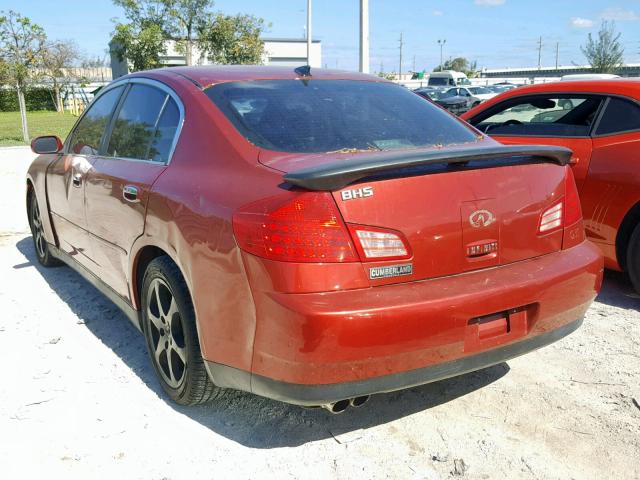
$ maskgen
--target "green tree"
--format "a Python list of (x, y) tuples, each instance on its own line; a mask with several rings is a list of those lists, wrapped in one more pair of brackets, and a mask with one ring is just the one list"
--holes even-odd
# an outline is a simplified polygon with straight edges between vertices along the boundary
[(205, 27), (211, 15), (210, 11), (214, 4), (213, 0), (164, 0), (168, 12), (169, 20), (167, 23), (167, 28), (170, 32), (172, 36), (178, 39), (178, 47), (184, 51), (187, 65), (193, 65), (193, 46), (197, 39), (197, 32)]
[(166, 53), (166, 41), (170, 39), (175, 40), (178, 50), (184, 52), (187, 65), (194, 64), (193, 53), (195, 45), (211, 61), (218, 63), (261, 63), (264, 49), (260, 36), (265, 27), (263, 20), (250, 15), (228, 15), (212, 12), (213, 0), (113, 0), (114, 4), (123, 8), (128, 22), (116, 24), (113, 44), (120, 60), (127, 59), (131, 62), (134, 71), (160, 67), (160, 57)]
[(115, 52), (120, 61), (127, 60), (131, 65), (133, 71), (146, 70), (161, 67), (160, 57), (166, 53), (165, 40), (170, 37), (170, 18), (167, 5), (165, 0), (113, 0), (114, 5), (122, 7), (128, 23), (117, 23), (112, 41)]
[(623, 58), (624, 50), (620, 42), (621, 33), (616, 32), (614, 22), (603, 21), (600, 28), (597, 39), (594, 39), (589, 32), (587, 42), (581, 49), (582, 52), (591, 66), (594, 72), (601, 73), (615, 73), (623, 64)]
[(434, 71), (452, 70), (465, 73), (469, 77), (474, 77), (477, 73), (477, 62), (475, 61), (470, 62), (469, 60), (463, 57), (458, 57), (451, 59), (451, 58), (444, 62), (444, 64), (437, 67)]
[(161, 27), (156, 24), (150, 23), (143, 27), (137, 26), (133, 24), (118, 24), (115, 28), (115, 33), (112, 41), (117, 55), (121, 62), (125, 59), (131, 63), (133, 71), (137, 71), (158, 68), (162, 66), (160, 58), (166, 52), (165, 41), (166, 36), (163, 32)]
[(61, 93), (62, 86), (68, 83), (70, 79), (67, 69), (69, 69), (79, 57), (78, 49), (74, 42), (68, 41), (56, 41), (47, 43), (43, 51), (42, 65), (43, 67), (43, 76), (51, 81), (53, 88), (55, 105), (58, 112), (63, 112), (63, 107)]
[[(124, 11), (125, 15), (129, 22), (139, 28), (143, 28), (151, 24), (160, 26), (162, 28), (168, 27), (169, 17), (169, 9), (167, 4), (168, 0), (113, 0), (114, 5), (121, 7)], [(170, 28), (165, 28), (164, 34), (170, 35)]]
[(21, 116), (23, 139), (25, 143), (29, 141), (24, 92), (28, 84), (37, 74), (37, 68), (42, 64), (42, 53), (45, 47), (46, 37), (44, 30), (38, 25), (14, 11), (10, 10), (6, 12), (0, 12), (0, 57), (6, 66), (5, 73), (9, 82), (16, 88)]
[(264, 53), (264, 43), (260, 38), (265, 26), (264, 20), (251, 15), (227, 15), (219, 13), (207, 20), (206, 24), (199, 30), (198, 38), (201, 49), (211, 62), (221, 64), (261, 64)]

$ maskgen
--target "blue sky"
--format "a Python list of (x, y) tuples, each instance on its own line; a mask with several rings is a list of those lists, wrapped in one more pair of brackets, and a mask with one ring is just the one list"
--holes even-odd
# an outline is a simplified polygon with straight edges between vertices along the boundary
[[(491, 68), (537, 66), (537, 37), (543, 36), (542, 65), (555, 65), (555, 42), (559, 42), (560, 64), (586, 63), (578, 47), (585, 42), (588, 32), (596, 33), (602, 19), (615, 20), (625, 48), (625, 62), (640, 62), (640, 0), (612, 1), (579, 0), (370, 0), (371, 69), (376, 72), (382, 65), (385, 71), (398, 70), (398, 39), (402, 31), (404, 39), (403, 71), (412, 69), (415, 54), (416, 69), (432, 69), (439, 61), (438, 39), (445, 38), (444, 57), (463, 56), (478, 62), (478, 66)], [(113, 27), (112, 20), (122, 16), (122, 11), (107, 0), (23, 0), (20, 4), (15, 0), (0, 0), (0, 10), (14, 9), (43, 26), (51, 38), (74, 39), (83, 52), (91, 56), (104, 55)], [(358, 69), (358, 0), (313, 0), (313, 36), (323, 41), (323, 63), (331, 68)], [(271, 25), (265, 36), (280, 37), (302, 37), (306, 20), (306, 0), (217, 0), (215, 9), (228, 13), (250, 13), (263, 18)]]

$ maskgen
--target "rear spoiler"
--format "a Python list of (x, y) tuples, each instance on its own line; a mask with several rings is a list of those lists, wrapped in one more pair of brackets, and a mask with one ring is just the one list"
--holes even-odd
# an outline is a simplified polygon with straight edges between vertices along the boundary
[(412, 151), (399, 153), (395, 152), (385, 154), (359, 155), (350, 159), (343, 159), (312, 167), (302, 169), (287, 173), (282, 177), (287, 183), (311, 190), (329, 191), (339, 189), (359, 180), (378, 173), (405, 168), (435, 164), (459, 164), (471, 161), (501, 159), (512, 157), (529, 157), (533, 160), (549, 162), (563, 166), (569, 163), (572, 153), (568, 148), (552, 146), (540, 146), (518, 145), (509, 146), (497, 145), (499, 146), (468, 148)]

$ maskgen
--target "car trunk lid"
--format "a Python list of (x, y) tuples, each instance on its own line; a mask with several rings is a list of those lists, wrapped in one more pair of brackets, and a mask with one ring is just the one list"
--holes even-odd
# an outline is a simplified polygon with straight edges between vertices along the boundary
[(284, 179), (289, 183), (310, 190), (330, 191), (345, 222), (351, 226), (367, 226), (401, 234), (410, 246), (410, 258), (399, 260), (374, 259), (363, 263), (372, 285), (433, 278), (502, 265), (554, 252), (562, 248), (562, 228), (540, 235), (539, 230), (542, 214), (563, 200), (565, 184), (565, 167), (571, 155), (570, 150), (554, 147), (508, 147), (492, 145), (481, 147), (342, 155), (327, 158), (327, 154), (298, 157), (287, 156), (280, 161), (272, 159), (267, 165), (285, 171)]

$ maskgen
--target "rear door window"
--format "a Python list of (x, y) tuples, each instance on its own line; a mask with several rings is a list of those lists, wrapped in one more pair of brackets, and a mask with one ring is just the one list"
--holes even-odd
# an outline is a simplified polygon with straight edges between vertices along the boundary
[(148, 85), (134, 83), (127, 94), (117, 115), (108, 144), (105, 156), (162, 162), (166, 163), (169, 158), (170, 151), (178, 126), (180, 115), (174, 100), (165, 92), (159, 89)]
[(602, 101), (602, 97), (592, 96), (537, 96), (508, 100), (472, 119), (471, 123), (482, 131), (491, 135), (574, 137), (588, 136)]
[(91, 105), (76, 127), (69, 143), (69, 149), (71, 153), (86, 155), (97, 155), (99, 151), (103, 136), (112, 114), (123, 90), (123, 87), (119, 86), (104, 93), (95, 100)]
[(611, 97), (608, 101), (596, 131), (596, 135), (606, 135), (625, 132), (629, 131), (640, 130), (640, 106), (634, 102), (629, 100), (616, 97)]

